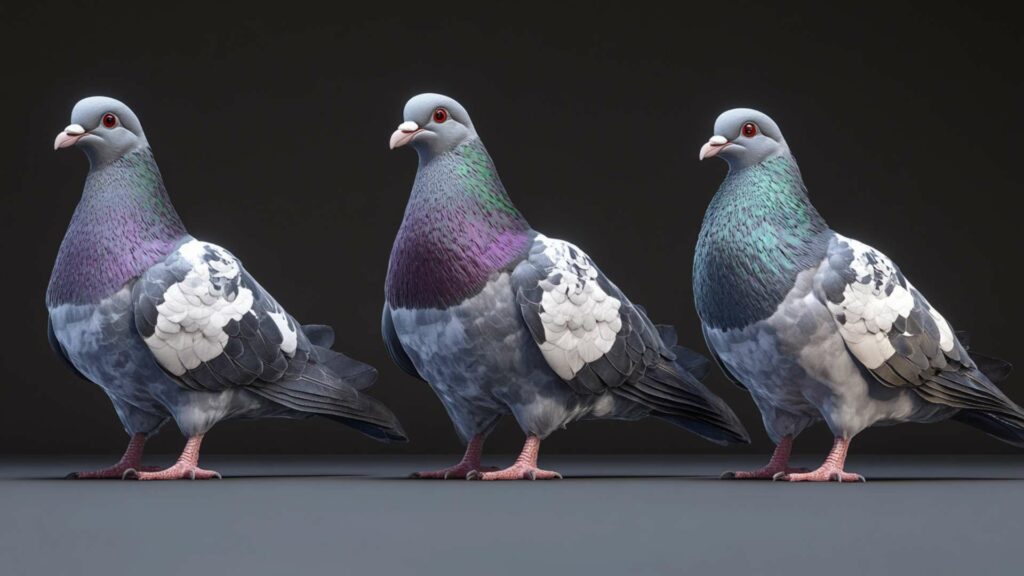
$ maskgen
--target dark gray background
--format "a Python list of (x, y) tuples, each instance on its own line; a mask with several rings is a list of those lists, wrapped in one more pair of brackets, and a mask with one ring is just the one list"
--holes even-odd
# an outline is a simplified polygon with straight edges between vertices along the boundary
[[(378, 331), (386, 263), (417, 164), (412, 150), (388, 151), (387, 142), (408, 97), (423, 91), (446, 92), (467, 106), (516, 203), (538, 230), (583, 246), (634, 301), (645, 305), (657, 321), (676, 324), (684, 342), (703, 351), (690, 288), (691, 254), (704, 209), (725, 172), (724, 162), (697, 163), (697, 153), (720, 111), (739, 105), (757, 107), (777, 119), (800, 162), (813, 199), (834, 228), (884, 250), (957, 328), (972, 331), (974, 348), (1019, 361), (1019, 215), (1020, 173), (1021, 31), (1016, 19), (985, 8), (935, 6), (847, 12), (837, 7), (730, 1), (685, 6), (686, 19), (635, 2), (617, 7), (458, 7), (450, 3), (382, 4), (379, 14), (360, 7), (319, 14), (285, 4), (262, 13), (251, 7), (153, 8), (138, 3), (121, 9), (87, 2), (73, 9), (42, 2), (24, 6), (0, 5), (0, 53), (4, 54), (0, 151), (3, 245), (0, 416), (0, 452), (118, 452), (126, 439), (103, 393), (69, 374), (47, 348), (43, 296), (53, 259), (78, 197), (88, 163), (78, 151), (52, 152), (52, 141), (80, 97), (104, 93), (124, 100), (140, 115), (176, 206), (194, 235), (228, 247), (298, 320), (334, 324), (340, 349), (381, 368), (375, 393), (398, 413), (414, 442), (396, 447), (382, 446), (329, 422), (234, 422), (218, 425), (203, 447), (210, 452), (454, 452), (459, 448), (443, 409), (428, 388), (389, 364)], [(545, 452), (716, 452), (722, 449), (661, 423), (578, 423), (546, 441)], [(1013, 449), (963, 426), (944, 424), (868, 430), (853, 445), (857, 452), (1009, 452)], [(767, 452), (768, 442), (750, 398), (716, 373), (710, 384), (736, 409), (753, 434), (754, 445), (730, 452)], [(512, 452), (522, 440), (515, 425), (507, 421), (490, 442), (494, 451)], [(172, 425), (153, 442), (153, 450), (177, 452), (182, 440)], [(797, 445), (799, 451), (823, 451), (830, 441), (821, 426)], [(1024, 401), (1011, 382), (1010, 397)]]

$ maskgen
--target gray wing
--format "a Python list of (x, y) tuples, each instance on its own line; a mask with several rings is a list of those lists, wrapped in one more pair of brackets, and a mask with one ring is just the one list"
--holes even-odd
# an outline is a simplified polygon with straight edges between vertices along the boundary
[(301, 374), (312, 353), (312, 346), (297, 324), (244, 269), (235, 257), (221, 247), (192, 239), (184, 244), (164, 261), (150, 268), (134, 286), (135, 318), (138, 331), (162, 367), (191, 389), (216, 391), (235, 386), (245, 386), (257, 381), (273, 382)]
[[(218, 391), (240, 386), (293, 410), (331, 417), (381, 441), (406, 440), (397, 418), (382, 403), (358, 391), (374, 383), (377, 374), (374, 368), (325, 347), (314, 345), (298, 323), (247, 273), (235, 257), (219, 246), (193, 239), (184, 243), (163, 261), (146, 271), (133, 288), (136, 328), (160, 366), (188, 389)], [(333, 343), (333, 330), (320, 326), (309, 329), (315, 340), (323, 344)]]
[(538, 236), (527, 258), (513, 270), (512, 283), (524, 320), (550, 367), (578, 393), (597, 393), (620, 386), (645, 366), (657, 364), (661, 359), (674, 360), (673, 354), (663, 344), (656, 328), (641, 310), (631, 304), (619, 290), (600, 271), (590, 258), (577, 247), (564, 241)]
[(881, 383), (888, 386), (912, 388), (925, 400), (958, 408), (1017, 414), (1019, 410), (977, 367), (951, 326), (906, 279), (895, 264), (882, 253), (858, 241), (836, 235), (830, 242), (827, 258), (815, 276), (815, 294), (829, 309), (851, 355)]
[[(525, 323), (551, 369), (579, 394), (596, 394), (609, 391), (650, 408), (652, 413), (716, 442), (748, 442), (748, 437), (739, 420), (723, 401), (708, 390), (690, 370), (707, 373), (707, 361), (687, 349), (682, 359), (674, 352), (675, 332), (669, 327), (656, 327), (639, 307), (633, 305), (584, 252), (570, 243), (538, 235), (527, 258), (513, 270), (512, 285)], [(668, 345), (663, 339), (663, 334), (669, 337)]]
[(418, 372), (405, 350), (400, 341), (395, 330), (389, 302), (385, 302), (382, 313), (382, 335), (388, 354), (392, 361), (406, 373), (411, 376), (421, 380), (425, 380)]

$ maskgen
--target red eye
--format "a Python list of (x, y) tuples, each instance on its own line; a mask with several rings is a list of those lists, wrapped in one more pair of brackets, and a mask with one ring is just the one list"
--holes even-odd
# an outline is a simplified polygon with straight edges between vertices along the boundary
[(448, 111), (444, 108), (437, 108), (433, 114), (433, 120), (437, 123), (443, 123), (448, 120), (449, 116)]
[(114, 114), (110, 113), (103, 114), (102, 121), (103, 126), (109, 129), (115, 127), (117, 124), (117, 118)]
[(756, 135), (758, 131), (756, 124), (750, 122), (746, 122), (742, 127), (741, 131), (744, 137), (752, 137)]

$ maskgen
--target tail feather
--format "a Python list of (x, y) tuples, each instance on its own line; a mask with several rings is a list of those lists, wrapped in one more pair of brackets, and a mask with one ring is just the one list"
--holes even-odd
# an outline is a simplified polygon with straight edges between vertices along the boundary
[(663, 343), (675, 356), (675, 364), (702, 382), (711, 372), (711, 363), (709, 359), (697, 352), (679, 345), (677, 333), (673, 326), (660, 324), (655, 326)]
[(350, 426), (378, 440), (388, 442), (405, 442), (407, 438), (396, 416), (381, 402), (352, 388), (343, 388), (328, 386), (304, 376), (297, 379), (250, 387), (253, 392), (277, 403), (297, 411), (328, 417)]
[(975, 352), (970, 353), (970, 355), (980, 371), (994, 384), (999, 384), (1006, 381), (1012, 371), (1012, 364), (1003, 360)]
[(384, 442), (407, 441), (406, 436), (397, 418), (384, 404), (372, 397), (360, 392), (373, 384), (377, 378), (377, 372), (373, 367), (348, 357), (341, 353), (318, 344), (333, 344), (333, 330), (327, 326), (303, 326), (303, 331), (313, 345), (313, 358), (296, 377), (284, 378), (274, 382), (262, 382), (249, 387), (252, 391), (272, 401), (297, 411), (328, 417), (352, 427), (373, 438)]
[(703, 381), (709, 376), (712, 366), (712, 362), (706, 357), (690, 349), (678, 345), (671, 348), (676, 357), (676, 364), (693, 375), (698, 380)]
[[(1000, 390), (995, 385), (1005, 381), (1012, 370), (1012, 365), (1006, 361), (971, 351), (970, 355), (978, 370), (965, 371), (963, 374), (973, 382), (977, 388), (986, 393), (983, 403), (975, 401), (979, 408), (963, 408), (952, 419), (979, 429), (996, 438), (1015, 446), (1024, 448), (1024, 409), (1012, 401)], [(957, 333), (962, 341), (966, 334)]]
[(325, 367), (332, 373), (349, 385), (357, 390), (363, 390), (375, 383), (378, 375), (376, 369), (368, 365), (353, 359), (337, 351), (321, 347), (315, 346), (318, 359), (318, 364)]
[(307, 324), (302, 326), (302, 331), (309, 341), (315, 346), (328, 349), (332, 347), (334, 343), (335, 337), (334, 331), (332, 327), (328, 325)]
[(1004, 360), (971, 350), (971, 341), (970, 334), (966, 331), (961, 330), (955, 332), (955, 336), (964, 348), (970, 352), (970, 356), (977, 366), (980, 371), (994, 384), (999, 384), (1006, 380), (1012, 371), (1012, 364)]
[(616, 388), (615, 392), (631, 400), (651, 408), (651, 415), (667, 421), (690, 431), (710, 441), (721, 444), (750, 442), (749, 435), (735, 413), (718, 397), (692, 375), (674, 364), (662, 363), (648, 368), (639, 379)]
[(1024, 419), (1010, 419), (1003, 415), (971, 410), (961, 410), (952, 419), (979, 429), (994, 437), (1017, 447), (1024, 448)]

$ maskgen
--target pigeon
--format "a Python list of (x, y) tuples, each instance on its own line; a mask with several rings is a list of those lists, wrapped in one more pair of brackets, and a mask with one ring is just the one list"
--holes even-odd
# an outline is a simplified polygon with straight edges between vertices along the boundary
[[(325, 325), (299, 325), (225, 248), (190, 236), (171, 203), (139, 118), (122, 102), (105, 96), (81, 99), (73, 108), (70, 124), (55, 137), (54, 149), (79, 147), (91, 163), (84, 190), (59, 250), (46, 294), (49, 342), (73, 373), (103, 388), (131, 439), (122, 460), (109, 468), (70, 475), (79, 478), (135, 478), (143, 480), (220, 478), (219, 473), (197, 466), (202, 438), (213, 425), (224, 419), (273, 417), (298, 419), (318, 415), (336, 420), (380, 441), (406, 440), (398, 420), (383, 404), (361, 392), (376, 380), (377, 370), (331, 349), (335, 332)], [(172, 418), (188, 441), (175, 465), (163, 470), (140, 467), (144, 442)]]
[[(535, 232), (511, 200), (465, 108), (450, 97), (428, 93), (413, 97), (404, 108), (404, 120), (390, 138), (391, 149), (410, 145), (418, 154), (419, 164), (409, 201), (392, 249), (386, 280), (381, 332), (392, 360), (409, 374), (427, 382), (440, 399), (467, 449), (461, 462), (446, 469), (416, 473), (413, 477), (497, 480), (561, 478), (560, 474), (537, 467), (540, 442), (555, 430), (577, 420), (661, 418), (719, 444), (749, 442), (747, 433), (731, 409), (700, 382), (711, 366), (707, 359), (678, 345), (674, 328), (652, 324), (643, 308), (631, 303), (584, 251), (569, 242)], [(483, 470), (479, 464), (483, 441), (505, 414), (513, 415), (527, 438), (516, 463), (502, 470)]]
[[(768, 464), (757, 470), (724, 473), (725, 478), (766, 478), (794, 481), (864, 481), (863, 476), (844, 470), (850, 439), (869, 426), (952, 419), (974, 426), (1010, 444), (1024, 447), (1024, 411), (995, 386), (1009, 374), (1010, 364), (969, 351), (962, 335), (915, 288), (891, 259), (871, 246), (833, 231), (811, 203), (798, 166), (777, 124), (765, 114), (751, 109), (732, 109), (721, 114), (714, 125), (715, 134), (699, 151), (700, 160), (716, 156), (728, 162), (729, 172), (708, 207), (698, 239), (693, 268), (694, 298), (707, 345), (724, 374), (751, 393), (769, 436), (777, 446)], [(789, 467), (793, 439), (810, 425), (823, 420), (834, 435), (834, 444), (824, 464), (810, 472)]]

